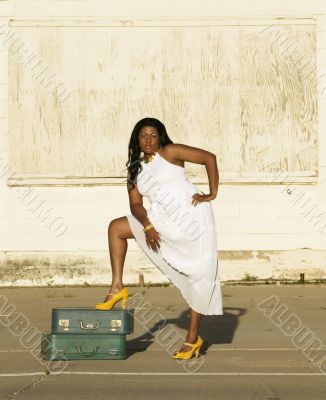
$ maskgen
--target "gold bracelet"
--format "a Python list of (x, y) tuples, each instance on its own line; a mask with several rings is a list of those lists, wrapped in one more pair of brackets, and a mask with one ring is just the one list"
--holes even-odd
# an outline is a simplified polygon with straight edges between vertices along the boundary
[(155, 227), (151, 224), (147, 225), (143, 230), (145, 232), (153, 227)]

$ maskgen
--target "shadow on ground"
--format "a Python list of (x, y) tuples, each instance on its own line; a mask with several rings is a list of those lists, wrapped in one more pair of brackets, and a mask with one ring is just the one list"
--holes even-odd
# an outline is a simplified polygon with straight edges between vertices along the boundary
[[(171, 346), (176, 350), (182, 343), (185, 339), (189, 322), (190, 312), (189, 309), (181, 312), (178, 318), (171, 318), (161, 319), (155, 322), (151, 321), (157, 314), (152, 309), (152, 314), (144, 316), (139, 310), (135, 315), (135, 323), (137, 320), (146, 331), (145, 333), (131, 340), (127, 340), (127, 357), (139, 352), (145, 351), (155, 342), (159, 343), (162, 347), (167, 349), (168, 352)], [(239, 318), (246, 314), (247, 310), (243, 308), (236, 308), (226, 307), (223, 309), (224, 315), (203, 315), (200, 328), (200, 335), (205, 341), (200, 353), (204, 355), (206, 351), (212, 344), (232, 343), (235, 332), (239, 323)], [(179, 329), (185, 330), (185, 334), (180, 337)], [(149, 314), (147, 309), (144, 313)]]

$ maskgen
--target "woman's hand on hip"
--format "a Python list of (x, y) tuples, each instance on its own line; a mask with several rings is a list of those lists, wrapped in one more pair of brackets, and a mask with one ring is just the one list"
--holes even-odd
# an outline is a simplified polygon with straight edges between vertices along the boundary
[(204, 194), (202, 191), (201, 193), (203, 194), (196, 193), (192, 195), (192, 199), (191, 204), (195, 206), (199, 203), (212, 201), (213, 200), (216, 198), (216, 195), (212, 194)]

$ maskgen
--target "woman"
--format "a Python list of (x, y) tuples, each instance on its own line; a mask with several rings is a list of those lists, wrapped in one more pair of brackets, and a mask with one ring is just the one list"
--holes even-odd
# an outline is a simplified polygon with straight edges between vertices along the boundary
[[(113, 220), (109, 225), (108, 234), (112, 276), (111, 289), (103, 303), (96, 304), (97, 309), (111, 309), (116, 302), (121, 300), (124, 309), (128, 294), (127, 289), (122, 286), (123, 266), (127, 249), (127, 239), (134, 238), (146, 254), (180, 291), (190, 307), (190, 319), (187, 337), (180, 350), (173, 354), (173, 358), (188, 359), (195, 353), (197, 358), (203, 341), (198, 332), (202, 315), (223, 315), (222, 300), (217, 258), (216, 229), (213, 211), (210, 202), (217, 197), (219, 178), (215, 155), (207, 151), (181, 144), (174, 144), (168, 136), (164, 124), (155, 118), (145, 118), (137, 122), (132, 132), (129, 144), (128, 173), (127, 185), (131, 214)], [(199, 194), (197, 187), (188, 180), (184, 167), (184, 161), (205, 165), (208, 176), (210, 194)], [(149, 198), (152, 207), (148, 211), (143, 207), (143, 195)]]

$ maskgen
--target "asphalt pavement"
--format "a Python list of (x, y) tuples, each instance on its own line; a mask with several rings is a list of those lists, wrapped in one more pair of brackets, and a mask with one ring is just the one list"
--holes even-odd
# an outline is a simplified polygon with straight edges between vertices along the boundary
[(44, 360), (40, 356), (38, 347), (23, 340), (25, 332), (49, 332), (51, 325), (51, 309), (57, 307), (92, 307), (96, 303), (103, 300), (107, 291), (106, 287), (0, 288), (0, 399), (45, 400), (131, 399), (136, 400), (159, 399), (213, 399), (284, 400), (295, 399), (324, 400), (326, 396), (326, 285), (318, 285), (232, 285), (224, 284), (222, 288), (224, 314), (216, 316), (203, 316), (200, 333), (206, 343), (200, 357), (184, 362), (173, 359), (171, 354), (179, 348), (186, 335), (189, 313), (189, 309), (181, 294), (174, 286), (158, 287), (128, 287), (130, 296), (128, 307), (135, 309), (135, 331), (127, 336), (127, 358), (122, 360), (70, 360), (65, 362)]

